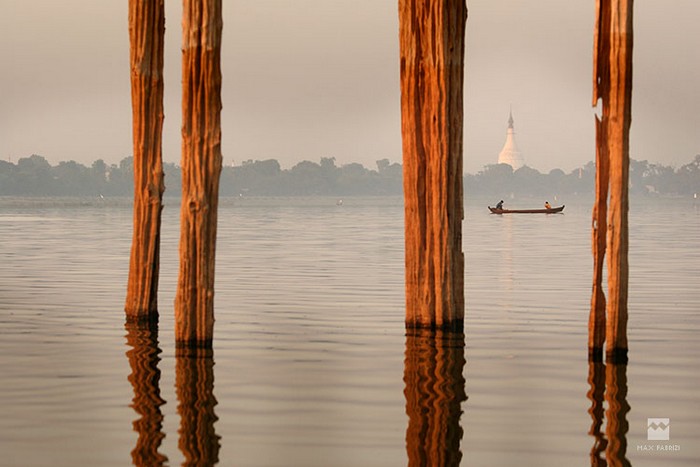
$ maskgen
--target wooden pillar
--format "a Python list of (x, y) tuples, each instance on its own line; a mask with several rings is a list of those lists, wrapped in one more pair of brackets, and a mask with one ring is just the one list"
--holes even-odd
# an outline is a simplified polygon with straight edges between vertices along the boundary
[[(589, 335), (588, 348), (590, 361), (602, 361), (606, 329), (606, 300), (602, 282), (604, 270), (607, 236), (607, 212), (609, 177), (609, 160), (606, 131), (609, 119), (609, 107), (603, 105), (601, 118), (595, 117), (596, 138), (596, 197), (592, 217), (592, 246), (594, 263), (593, 282), (590, 314), (589, 319)], [(605, 99), (608, 93), (609, 72), (608, 59), (610, 45), (609, 36), (606, 32), (609, 27), (609, 8), (601, 7), (600, 1), (596, 2), (596, 27), (594, 37), (594, 63), (593, 106), (597, 105), (599, 99)]]
[(465, 0), (399, 0), (401, 105), (402, 118), (403, 168), (405, 213), (406, 324), (410, 329), (422, 327), (458, 330), (463, 329), (464, 307), (464, 258), (461, 242), (463, 213), (462, 154), (464, 47), (467, 10)]
[(219, 181), (222, 164), (220, 115), (221, 109), (221, 80), (220, 59), (222, 28), (222, 0), (183, 0), (183, 15), (182, 85), (183, 89), (182, 158), (182, 181), (180, 263), (179, 277), (175, 303), (175, 336), (177, 346), (211, 347), (213, 338), (215, 252)]
[(606, 343), (606, 360), (626, 363), (628, 346), (626, 329), (627, 325), (628, 267), (628, 217), (629, 203), (628, 194), (629, 172), (629, 131), (631, 122), (632, 68), (633, 26), (632, 22), (633, 0), (615, 0), (611, 12), (610, 45), (610, 95), (608, 104), (610, 108), (610, 120), (607, 130), (607, 141), (610, 160), (610, 197), (608, 213), (608, 239), (607, 243), (608, 265), (608, 293)]
[[(633, 16), (633, 0), (597, 0), (597, 25), (595, 41), (594, 71), (594, 105), (602, 98), (603, 116), (597, 127), (597, 141), (599, 158), (607, 160), (607, 166), (599, 170), (607, 172), (607, 181), (603, 179), (604, 172), (596, 186), (596, 206), (594, 210), (594, 224), (600, 232), (602, 221), (600, 206), (609, 194), (606, 231), (607, 243), (602, 254), (607, 254), (608, 280), (608, 295), (606, 315), (606, 359), (612, 362), (626, 362), (628, 346), (626, 333), (627, 317), (628, 271), (628, 215), (629, 205), (628, 194), (629, 172), (629, 131), (631, 123)], [(589, 350), (600, 346), (600, 315), (597, 295), (601, 294), (594, 284), (589, 333)], [(594, 253), (596, 273), (594, 281), (600, 280), (597, 271), (603, 259), (595, 255), (600, 253), (600, 233), (594, 231)]]
[(406, 409), (409, 420), (406, 436), (406, 447), (410, 466), (459, 466), (462, 456), (460, 447), (463, 431), (460, 425), (461, 403), (467, 399), (463, 371), (466, 363), (464, 355), (464, 334), (423, 329), (408, 330), (406, 341), (404, 374)]
[(139, 418), (133, 422), (134, 431), (138, 433), (137, 443), (131, 453), (133, 465), (144, 466), (164, 465), (168, 460), (167, 456), (157, 452), (165, 435), (162, 431), (163, 417), (160, 407), (166, 403), (161, 397), (159, 385), (161, 373), (158, 367), (161, 351), (158, 345), (158, 327), (156, 323), (138, 323), (127, 321), (126, 325), (127, 335), (127, 344), (131, 347), (126, 353), (131, 368), (131, 372), (128, 378), (133, 387), (134, 395), (132, 402), (132, 408), (139, 414)]
[(159, 252), (162, 200), (164, 189), (162, 163), (163, 85), (164, 15), (164, 0), (129, 0), (129, 21), (134, 177), (133, 232), (125, 309), (128, 319), (134, 321), (156, 321), (158, 317), (157, 294), (158, 290)]
[(594, 265), (592, 295), (589, 322), (589, 340), (588, 345), (590, 361), (602, 361), (606, 330), (606, 300), (602, 282), (604, 269), (607, 236), (607, 203), (609, 176), (607, 148), (605, 141), (605, 122), (607, 118), (604, 113), (602, 122), (596, 116), (596, 138), (597, 142), (596, 155), (596, 197), (592, 217), (592, 244)]

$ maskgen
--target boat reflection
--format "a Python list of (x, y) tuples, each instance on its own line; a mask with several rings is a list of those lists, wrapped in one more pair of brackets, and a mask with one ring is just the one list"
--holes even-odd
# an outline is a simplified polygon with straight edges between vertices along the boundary
[(125, 326), (127, 343), (130, 348), (126, 353), (131, 369), (128, 379), (133, 387), (134, 395), (131, 406), (139, 416), (133, 423), (133, 430), (138, 433), (137, 443), (131, 454), (133, 464), (139, 466), (161, 466), (169, 460), (166, 456), (157, 452), (165, 435), (162, 431), (163, 415), (160, 407), (166, 403), (161, 397), (159, 385), (161, 373), (158, 367), (161, 350), (158, 345), (158, 324), (127, 322)]
[[(593, 447), (590, 452), (591, 466), (632, 466), (626, 455), (627, 444), (626, 435), (629, 428), (626, 416), (630, 409), (626, 399), (628, 390), (627, 385), (626, 364), (616, 364), (591, 361), (589, 365), (588, 381), (590, 386), (587, 396), (591, 402), (591, 406), (588, 411), (591, 416), (592, 424), (589, 433), (595, 439)], [(605, 433), (600, 430), (605, 420), (606, 424)], [(608, 406), (606, 411), (603, 405), (604, 400)]]
[(213, 393), (214, 383), (214, 362), (212, 349), (192, 349), (178, 348), (176, 355), (176, 389), (178, 401), (178, 412), (180, 416), (179, 447), (185, 458), (183, 465), (189, 466), (212, 465), (217, 464), (220, 445), (220, 438), (215, 431), (214, 424), (218, 419), (214, 411), (217, 402)]
[(463, 371), (466, 362), (464, 355), (464, 334), (417, 329), (407, 331), (404, 368), (406, 410), (409, 420), (406, 436), (406, 447), (410, 466), (459, 466), (462, 455), (460, 448), (463, 430), (460, 425), (461, 403), (467, 399)]

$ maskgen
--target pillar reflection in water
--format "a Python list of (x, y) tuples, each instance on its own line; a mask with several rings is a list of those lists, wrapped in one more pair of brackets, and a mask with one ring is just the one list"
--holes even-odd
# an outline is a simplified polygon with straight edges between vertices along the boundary
[(214, 383), (214, 362), (212, 349), (198, 348), (178, 348), (176, 356), (176, 389), (178, 401), (178, 412), (180, 416), (179, 447), (185, 458), (184, 466), (213, 465), (217, 463), (220, 446), (220, 438), (215, 431), (214, 424), (218, 419), (214, 411), (217, 402), (213, 393)]
[[(595, 441), (590, 453), (591, 466), (630, 466), (631, 464), (626, 457), (627, 442), (626, 437), (629, 427), (626, 417), (631, 408), (626, 400), (627, 390), (626, 364), (605, 364), (599, 361), (590, 361), (588, 380), (590, 387), (587, 395), (592, 404), (588, 412), (593, 420), (589, 434), (594, 437)], [(605, 420), (606, 424), (605, 434), (600, 430)], [(603, 406), (603, 400), (607, 405), (607, 411)]]
[(463, 371), (465, 363), (464, 350), (464, 333), (459, 333), (418, 329), (408, 331), (406, 342), (404, 374), (406, 409), (409, 421), (406, 437), (407, 452), (410, 466), (459, 466), (462, 455), (460, 445), (463, 431), (460, 425), (461, 403), (467, 399)]
[(133, 464), (139, 466), (160, 466), (168, 461), (166, 456), (157, 452), (165, 435), (162, 431), (163, 415), (160, 407), (166, 403), (160, 396), (159, 384), (161, 374), (158, 366), (161, 350), (158, 345), (158, 328), (156, 323), (127, 322), (125, 326), (127, 333), (127, 344), (131, 347), (126, 353), (131, 368), (131, 372), (128, 378), (133, 387), (134, 395), (131, 406), (139, 416), (133, 423), (133, 428), (138, 434), (137, 444), (131, 453)]

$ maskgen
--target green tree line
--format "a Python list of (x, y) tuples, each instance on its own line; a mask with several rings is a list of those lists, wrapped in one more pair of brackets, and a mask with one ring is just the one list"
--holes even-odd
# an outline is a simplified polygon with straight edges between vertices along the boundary
[[(288, 169), (282, 169), (276, 159), (244, 161), (241, 165), (224, 167), (221, 175), (220, 192), (221, 196), (278, 196), (317, 195), (340, 196), (365, 195), (400, 195), (402, 191), (402, 166), (385, 159), (378, 160), (375, 168), (369, 169), (358, 163), (337, 166), (334, 157), (323, 157), (319, 162), (303, 161)], [(74, 161), (61, 162), (53, 167), (43, 156), (33, 155), (18, 160), (16, 164), (0, 160), (0, 196), (133, 196), (133, 160), (130, 156), (117, 164), (107, 165), (101, 158), (88, 167)], [(486, 165), (478, 174), (464, 174), (464, 190), (466, 195), (503, 197), (510, 194), (549, 197), (553, 195), (592, 194), (595, 188), (595, 163), (589, 163), (568, 173), (558, 169), (543, 173), (526, 166), (516, 170), (505, 164)], [(630, 191), (632, 195), (655, 196), (692, 196), (700, 191), (700, 154), (691, 161), (678, 168), (641, 161), (632, 160), (630, 164)], [(171, 163), (164, 163), (166, 196), (179, 196), (181, 189), (180, 167)]]

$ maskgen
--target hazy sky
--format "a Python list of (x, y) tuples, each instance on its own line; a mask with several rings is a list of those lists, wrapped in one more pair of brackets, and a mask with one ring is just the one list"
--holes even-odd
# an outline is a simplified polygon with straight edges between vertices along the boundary
[[(249, 159), (277, 158), (286, 169), (299, 161), (335, 157), (338, 165), (357, 161), (372, 169), (379, 158), (401, 161), (397, 0), (224, 0), (223, 95), (223, 152), (226, 165)], [(13, 161), (37, 153), (54, 163), (68, 159), (88, 164), (99, 157), (112, 164), (132, 154), (127, 0), (0, 0), (0, 159)], [(510, 106), (515, 118), (516, 140), (528, 165), (544, 172), (556, 167), (569, 171), (594, 159), (593, 109), (591, 99), (594, 0), (468, 0), (467, 43), (465, 79), (465, 171), (473, 173), (496, 161), (504, 140)], [(634, 83), (631, 157), (676, 166), (689, 162), (700, 150), (700, 0), (636, 0), (635, 5)], [(166, 0), (166, 80), (164, 160), (180, 163), (180, 0)]]

